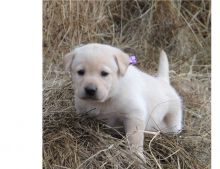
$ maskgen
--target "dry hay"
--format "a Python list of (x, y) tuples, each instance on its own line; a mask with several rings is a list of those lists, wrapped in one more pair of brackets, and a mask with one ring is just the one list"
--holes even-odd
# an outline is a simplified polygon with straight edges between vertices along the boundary
[[(198, 169), (210, 168), (211, 125), (210, 98), (210, 74), (211, 70), (210, 63), (210, 26), (210, 2), (205, 0), (197, 1), (79, 1), (66, 1), (43, 1), (43, 52), (44, 58), (43, 93), (43, 165), (45, 169), (55, 168), (59, 169), (78, 168), (138, 168), (142, 167), (151, 168), (164, 168), (171, 169), (182, 168)], [(182, 97), (184, 105), (184, 131), (178, 135), (166, 135), (155, 133), (145, 133), (145, 152), (147, 163), (143, 164), (127, 151), (127, 141), (122, 130), (108, 127), (105, 123), (86, 117), (76, 116), (73, 101), (73, 92), (69, 75), (64, 72), (62, 62), (62, 56), (77, 44), (95, 42), (110, 44), (121, 48), (130, 54), (135, 54), (138, 58), (138, 67), (150, 73), (156, 73), (159, 47), (164, 48), (169, 56), (171, 81)]]

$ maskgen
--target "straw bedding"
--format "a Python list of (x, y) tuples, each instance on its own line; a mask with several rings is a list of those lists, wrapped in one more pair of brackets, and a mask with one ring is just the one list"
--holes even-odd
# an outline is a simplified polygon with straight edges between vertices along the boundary
[[(54, 168), (58, 169), (81, 168), (93, 169), (98, 168), (113, 168), (117, 169), (132, 168), (196, 169), (210, 168), (211, 134), (210, 86), (211, 60), (210, 56), (211, 32), (211, 21), (210, 1), (203, 0), (199, 1), (94, 1), (54, 1), (43, 1), (43, 96), (43, 168), (48, 169)], [(159, 48), (163, 48), (168, 54), (170, 65), (170, 75), (172, 84), (180, 94), (183, 100), (184, 118), (184, 131), (178, 135), (165, 135), (158, 132), (154, 133), (145, 132), (144, 152), (147, 161), (146, 165), (129, 153), (126, 139), (123, 129), (111, 128), (104, 123), (84, 116), (80, 117), (75, 114), (73, 92), (69, 74), (64, 72), (62, 60), (63, 55), (70, 51), (75, 45), (88, 43), (95, 42), (109, 44), (120, 48), (130, 54), (135, 54), (138, 59), (138, 67), (152, 75), (157, 72)]]

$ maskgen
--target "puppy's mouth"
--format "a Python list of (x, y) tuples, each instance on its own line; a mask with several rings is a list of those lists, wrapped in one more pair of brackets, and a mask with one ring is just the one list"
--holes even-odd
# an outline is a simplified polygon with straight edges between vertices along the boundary
[(92, 96), (82, 95), (84, 96), (79, 96), (79, 98), (86, 101), (95, 102), (101, 102), (99, 103), (105, 102), (106, 99), (104, 98), (99, 98), (96, 96)]
[(99, 101), (100, 99), (94, 96), (90, 96), (84, 95), (86, 96), (81, 96), (80, 99), (84, 100), (95, 101)]

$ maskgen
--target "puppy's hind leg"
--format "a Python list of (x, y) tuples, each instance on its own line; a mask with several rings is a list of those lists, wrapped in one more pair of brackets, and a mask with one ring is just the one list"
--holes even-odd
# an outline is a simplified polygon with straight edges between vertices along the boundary
[(183, 121), (182, 116), (182, 112), (181, 108), (178, 108), (178, 109), (174, 111), (174, 110), (169, 111), (164, 117), (163, 119), (164, 127), (162, 130), (162, 132), (169, 133), (176, 133), (176, 134), (181, 132), (182, 130), (183, 125), (182, 122)]

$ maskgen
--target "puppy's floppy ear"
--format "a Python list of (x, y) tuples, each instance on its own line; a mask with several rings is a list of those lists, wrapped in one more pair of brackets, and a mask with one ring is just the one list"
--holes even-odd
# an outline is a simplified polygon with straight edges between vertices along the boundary
[(74, 58), (75, 52), (75, 50), (74, 50), (70, 52), (65, 55), (63, 59), (64, 63), (65, 71), (70, 71), (70, 67)]
[(118, 53), (114, 55), (116, 63), (118, 67), (119, 75), (123, 76), (126, 72), (127, 69), (129, 65), (129, 58), (128, 54), (125, 53), (121, 51), (118, 52)]

